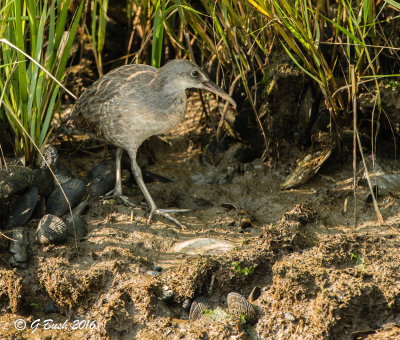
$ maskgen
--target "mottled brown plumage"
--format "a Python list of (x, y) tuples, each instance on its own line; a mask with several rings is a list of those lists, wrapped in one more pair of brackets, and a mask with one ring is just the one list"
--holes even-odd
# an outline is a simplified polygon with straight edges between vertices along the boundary
[(90, 86), (78, 100), (71, 114), (77, 129), (95, 138), (117, 146), (116, 159), (116, 183), (113, 193), (122, 199), (125, 204), (130, 204), (126, 197), (122, 196), (121, 181), (121, 161), (122, 149), (127, 150), (131, 159), (132, 172), (151, 209), (149, 222), (153, 214), (159, 214), (182, 226), (177, 220), (173, 218), (164, 210), (158, 210), (143, 181), (140, 169), (136, 162), (136, 155), (138, 147), (149, 137), (167, 132), (181, 122), (186, 112), (187, 99), (185, 90), (191, 88), (203, 89), (213, 92), (234, 105), (234, 100), (218, 87), (192, 62), (185, 60), (172, 60), (159, 69), (145, 65), (126, 65), (109, 72)]

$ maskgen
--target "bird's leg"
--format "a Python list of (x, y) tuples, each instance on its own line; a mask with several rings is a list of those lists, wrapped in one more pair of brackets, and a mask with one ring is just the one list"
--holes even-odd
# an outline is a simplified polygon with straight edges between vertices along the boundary
[(129, 153), (131, 160), (131, 164), (132, 172), (134, 176), (136, 181), (144, 195), (146, 200), (148, 203), (151, 209), (149, 217), (147, 223), (150, 223), (153, 215), (159, 215), (164, 217), (183, 229), (186, 229), (184, 225), (183, 225), (176, 219), (171, 216), (165, 211), (158, 209), (147, 188), (143, 180), (141, 170), (136, 161), (136, 150)]
[(119, 147), (118, 147), (116, 151), (116, 181), (114, 189), (106, 194), (106, 196), (110, 196), (111, 195), (119, 199), (123, 202), (124, 205), (129, 206), (134, 206), (128, 199), (126, 196), (122, 195), (121, 174), (121, 161), (123, 149)]

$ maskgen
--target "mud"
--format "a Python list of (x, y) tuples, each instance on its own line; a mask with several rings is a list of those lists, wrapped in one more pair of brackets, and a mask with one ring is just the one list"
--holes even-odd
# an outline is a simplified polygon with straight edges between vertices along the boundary
[[(212, 154), (206, 146), (199, 144), (199, 136), (212, 133), (211, 128), (197, 122), (201, 120), (219, 121), (216, 111), (205, 117), (200, 106), (192, 105), (184, 124), (168, 135), (145, 146), (142, 151), (142, 163), (147, 163), (146, 170), (172, 180), (168, 182), (153, 181), (146, 185), (160, 208), (188, 208), (192, 211), (173, 215), (188, 228), (184, 230), (159, 217), (148, 226), (143, 196), (137, 186), (128, 181), (123, 188), (124, 192), (138, 207), (128, 208), (111, 199), (94, 198), (83, 217), (88, 223), (89, 234), (82, 242), (72, 241), (64, 245), (43, 247), (33, 240), (38, 219), (28, 223), (30, 241), (28, 265), (26, 269), (13, 269), (8, 264), (7, 239), (1, 238), (0, 271), (0, 339), (288, 339), (400, 339), (400, 262), (398, 252), (400, 245), (400, 193), (394, 190), (379, 197), (378, 204), (386, 224), (381, 227), (377, 221), (373, 205), (364, 202), (369, 189), (360, 183), (357, 189), (357, 227), (354, 226), (354, 206), (351, 164), (327, 163), (311, 181), (297, 189), (283, 191), (279, 188), (301, 154), (294, 146), (281, 153), (276, 167), (270, 167), (257, 158), (245, 164), (239, 160), (246, 152), (246, 146), (236, 143), (223, 153)], [(58, 146), (64, 161), (77, 177), (84, 178), (93, 165), (101, 161), (104, 154), (102, 148), (91, 148), (91, 141), (75, 141), (73, 150), (68, 142)], [(247, 297), (256, 286), (261, 287), (261, 295), (253, 302), (258, 314), (256, 322), (251, 324), (242, 318), (228, 313), (226, 299), (229, 292), (237, 292)], [(232, 243), (233, 249), (224, 253), (201, 251), (194, 255), (173, 252), (172, 248), (176, 243), (194, 238), (210, 238)], [(210, 301), (210, 310), (199, 320), (188, 322), (190, 303), (202, 295)], [(23, 319), (27, 328), (18, 331), (14, 322)]]

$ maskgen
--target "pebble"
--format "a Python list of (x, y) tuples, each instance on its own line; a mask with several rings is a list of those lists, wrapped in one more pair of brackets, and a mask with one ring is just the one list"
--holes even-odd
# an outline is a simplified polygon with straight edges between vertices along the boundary
[(287, 321), (291, 321), (292, 322), (296, 321), (296, 318), (294, 314), (290, 312), (286, 312), (284, 315), (284, 317)]
[(161, 272), (162, 271), (162, 267), (161, 266), (157, 266), (157, 265), (153, 267), (153, 271)]

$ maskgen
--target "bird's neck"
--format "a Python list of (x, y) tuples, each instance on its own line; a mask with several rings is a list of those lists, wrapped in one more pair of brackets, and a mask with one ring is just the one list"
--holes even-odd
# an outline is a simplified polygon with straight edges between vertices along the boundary
[(162, 77), (156, 77), (149, 85), (150, 91), (157, 94), (157, 101), (162, 104), (165, 109), (167, 109), (166, 105), (175, 103), (175, 106), (177, 101), (186, 103), (186, 93), (185, 88), (167, 81), (167, 80)]

